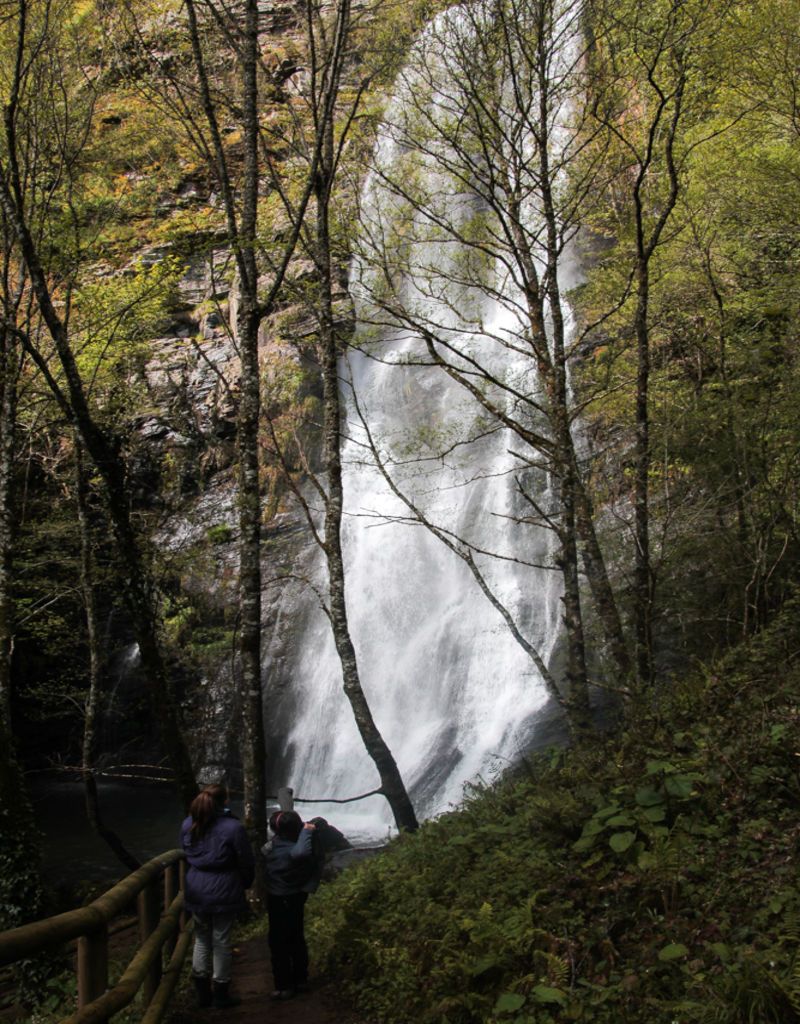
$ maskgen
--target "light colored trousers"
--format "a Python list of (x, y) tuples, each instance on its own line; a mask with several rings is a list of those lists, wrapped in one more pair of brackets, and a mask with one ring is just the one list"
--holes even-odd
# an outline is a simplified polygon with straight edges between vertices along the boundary
[(232, 957), (231, 946), (231, 934), (237, 915), (233, 913), (222, 914), (202, 913), (194, 912), (193, 917), (194, 921), (195, 935), (192, 963), (193, 974), (209, 977), (212, 973), (213, 964), (213, 980), (222, 983), (230, 982)]

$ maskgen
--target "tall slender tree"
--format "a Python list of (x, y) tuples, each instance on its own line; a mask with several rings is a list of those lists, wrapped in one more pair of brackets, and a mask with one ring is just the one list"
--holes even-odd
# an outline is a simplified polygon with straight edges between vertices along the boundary
[[(269, 306), (261, 307), (256, 241), (259, 186), (258, 37), (258, 4), (253, 0), (245, 0), (243, 25), (221, 5), (210, 5), (211, 16), (222, 20), (235, 40), (241, 76), (244, 164), (237, 190), (230, 165), (230, 157), (224, 146), (202, 43), (196, 3), (186, 0), (188, 24), (203, 110), (211, 140), (213, 165), (222, 189), (229, 243), (235, 257), (237, 272), (237, 305), (235, 334), (240, 360), (238, 422), (239, 584), (241, 701), (244, 725), (242, 751), (245, 823), (255, 846), (260, 846), (266, 834), (265, 746), (261, 670), (262, 606), (260, 461), (259, 457), (260, 383), (258, 345), (260, 325)], [(259, 895), (263, 895), (263, 881), (259, 875), (256, 885)], [(281, 287), (277, 279), (286, 269), (276, 275), (275, 296)]]
[(632, 231), (629, 284), (632, 294), (631, 326), (636, 348), (636, 376), (634, 422), (633, 522), (632, 527), (634, 560), (632, 593), (636, 677), (640, 687), (652, 684), (654, 678), (653, 633), (655, 575), (651, 541), (650, 482), (652, 467), (651, 430), (651, 284), (653, 263), (686, 182), (685, 165), (687, 156), (701, 140), (687, 138), (695, 95), (703, 89), (693, 68), (696, 63), (694, 52), (703, 33), (725, 15), (726, 4), (718, 5), (711, 14), (705, 6), (672, 0), (650, 4), (639, 2), (609, 4), (595, 0), (590, 5), (590, 19), (598, 38), (606, 42), (592, 53), (595, 71), (593, 115), (609, 137), (610, 162), (616, 162), (615, 187), (618, 202), (626, 206)]
[[(123, 593), (132, 622), (154, 714), (173, 767), (177, 786), (187, 805), (196, 791), (194, 772), (181, 729), (174, 690), (160, 648), (154, 587), (131, 516), (131, 504), (125, 469), (113, 432), (101, 423), (87, 393), (72, 346), (69, 326), (70, 280), (59, 282), (46, 268), (38, 239), (53, 207), (52, 196), (42, 185), (43, 179), (64, 190), (64, 201), (68, 203), (78, 170), (80, 154), (91, 129), (94, 93), (77, 66), (66, 66), (74, 51), (60, 34), (69, 31), (69, 4), (62, 9), (47, 1), (20, 0), (16, 7), (13, 60), (4, 115), (3, 147), (0, 156), (0, 204), (18, 250), (44, 330), (54, 350), (60, 373), (53, 370), (38, 331), (15, 330), (16, 336), (43, 375), (64, 415), (77, 431), (100, 476), (122, 568)], [(34, 220), (37, 209), (42, 221)]]
[[(334, 138), (342, 70), (349, 55), (350, 4), (343, 0), (328, 15), (312, 0), (305, 5), (306, 49), (310, 72), (307, 98), (310, 115), (295, 121), (301, 157), (298, 190), (290, 189), (287, 173), (273, 156), (276, 141), (261, 127), (258, 109), (258, 83), (264, 74), (258, 42), (258, 4), (247, 2), (244, 32), (220, 5), (203, 4), (205, 16), (226, 27), (227, 36), (238, 40), (236, 51), (241, 65), (244, 160), (238, 192), (233, 185), (235, 174), (217, 122), (222, 98), (216, 95), (202, 41), (200, 4), (186, 0), (192, 47), (215, 172), (222, 188), (229, 242), (237, 261), (237, 307), (235, 336), (241, 359), (238, 435), (239, 455), (241, 654), (243, 702), (247, 725), (244, 756), (246, 817), (258, 834), (264, 828), (264, 734), (261, 677), (261, 561), (260, 534), (262, 511), (259, 442), (261, 406), (258, 342), (261, 325), (285, 298), (285, 280), (292, 260), (300, 244), (313, 255), (320, 285), (320, 329), (326, 356), (323, 370), (326, 416), (324, 447), (332, 498), (327, 505), (325, 552), (330, 564), (334, 629), (344, 666), (346, 691), (351, 699), (365, 744), (376, 762), (386, 794), (401, 828), (416, 828), (416, 819), (393, 759), (372, 718), (357, 676), (354, 651), (347, 626), (340, 542), (341, 504), (341, 464), (339, 459), (338, 382), (336, 364), (338, 349), (332, 305), (335, 272), (331, 261), (328, 219), (338, 156), (343, 140)], [(285, 242), (267, 252), (257, 232), (260, 167), (267, 185), (281, 198), (290, 226)]]
[[(589, 706), (582, 571), (588, 580), (618, 688), (627, 686), (630, 664), (617, 605), (595, 530), (576, 422), (580, 410), (570, 387), (570, 369), (584, 339), (571, 334), (563, 290), (574, 241), (602, 169), (599, 155), (584, 163), (581, 158), (597, 134), (586, 109), (574, 101), (585, 87), (584, 3), (543, 0), (506, 0), (442, 15), (432, 25), (403, 87), (403, 113), (395, 119), (375, 170), (384, 198), (364, 209), (365, 247), (360, 285), (368, 297), (367, 319), (375, 326), (418, 340), (401, 362), (440, 368), (472, 398), (481, 415), (508, 431), (519, 449), (518, 489), (530, 512), (525, 518), (555, 531), (558, 542), (557, 565), (562, 578), (570, 720), (577, 734), (588, 726)], [(534, 494), (525, 481), (533, 473), (548, 473), (557, 483), (556, 498)], [(504, 312), (497, 328), (484, 311), (488, 303)]]
[(0, 928), (13, 927), (36, 915), (43, 903), (36, 834), (23, 771), (19, 762), (12, 719), (12, 663), (15, 631), (12, 586), (12, 571), (15, 522), (13, 508), (18, 386), (23, 362), (23, 352), (15, 329), (25, 317), (24, 294), (25, 278), (15, 257), (14, 241), (6, 217), (0, 214), (3, 243), (1, 287), (2, 317), (0, 324), (0, 855), (5, 866), (0, 884)]
[[(278, 186), (288, 218), (300, 231), (299, 240), (302, 250), (313, 262), (315, 272), (313, 285), (297, 296), (303, 308), (310, 310), (317, 326), (317, 348), (322, 378), (321, 471), (318, 475), (312, 467), (314, 459), (303, 457), (304, 470), (323, 509), (321, 525), (305, 496), (272, 421), (268, 424), (275, 454), (308, 519), (310, 530), (326, 561), (328, 601), (326, 608), (342, 670), (344, 688), (362, 741), (380, 777), (380, 792), (389, 804), (400, 831), (415, 831), (419, 824), (398, 765), (377, 723), (364, 690), (349, 622), (342, 543), (344, 496), (342, 453), (344, 434), (340, 366), (350, 328), (336, 312), (335, 297), (340, 291), (341, 266), (348, 254), (333, 243), (335, 217), (333, 207), (342, 168), (342, 156), (349, 141), (368, 85), (378, 69), (362, 77), (343, 100), (342, 78), (353, 55), (353, 16), (350, 0), (339, 0), (330, 11), (315, 0), (309, 0), (305, 8), (309, 59), (308, 110), (295, 123), (295, 148), (303, 157), (304, 167), (313, 168), (313, 216), (304, 224), (298, 209), (292, 204), (285, 188)], [(361, 9), (362, 21), (374, 24), (384, 6), (380, 3)]]
[[(323, 546), (328, 572), (331, 621), (335, 643), (342, 667), (345, 693), (351, 705), (362, 740), (380, 776), (382, 793), (390, 804), (398, 829), (414, 831), (418, 826), (415, 812), (396, 762), (373, 716), (363, 689), (349, 626), (345, 593), (345, 574), (341, 542), (344, 499), (341, 449), (343, 438), (339, 362), (343, 349), (337, 327), (333, 303), (335, 279), (331, 248), (331, 207), (339, 154), (344, 141), (334, 130), (334, 102), (339, 90), (340, 62), (335, 60), (336, 51), (345, 47), (349, 28), (350, 0), (338, 0), (330, 48), (327, 53), (316, 43), (313, 50), (317, 56), (311, 80), (312, 110), (316, 124), (324, 123), (324, 135), (315, 183), (316, 219), (312, 250), (319, 286), (318, 311), (323, 390), (323, 463), (327, 481)], [(309, 33), (312, 39), (320, 35), (320, 14), (318, 8), (309, 19)]]
[(104, 840), (123, 865), (132, 871), (141, 866), (136, 857), (131, 854), (116, 832), (107, 825), (102, 813), (95, 769), (95, 757), (98, 720), (102, 706), (102, 688), (105, 664), (98, 615), (94, 546), (90, 507), (91, 486), (84, 453), (81, 447), (80, 439), (76, 436), (74, 457), (75, 467), (75, 498), (81, 548), (80, 565), (81, 589), (86, 621), (86, 636), (89, 660), (89, 684), (84, 707), (81, 753), (81, 772), (83, 779), (87, 819), (97, 835)]

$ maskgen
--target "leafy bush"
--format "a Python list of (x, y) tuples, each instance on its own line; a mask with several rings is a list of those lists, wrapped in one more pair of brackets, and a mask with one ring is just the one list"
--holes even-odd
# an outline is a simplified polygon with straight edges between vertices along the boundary
[(800, 750), (799, 669), (792, 661), (800, 634), (796, 600), (771, 628), (706, 671), (655, 695), (650, 707), (630, 713), (623, 732), (605, 744), (538, 754), (492, 789), (470, 794), (462, 808), (392, 842), (383, 854), (342, 875), (321, 894), (311, 928), (315, 955), (369, 1019), (382, 1024), (517, 1024), (574, 1021), (613, 1024), (665, 1021), (702, 1024), (800, 1020), (800, 961), (797, 956), (800, 895), (794, 885), (800, 787), (796, 750)]
[(209, 543), (216, 545), (229, 543), (233, 538), (234, 533), (231, 526), (225, 523), (221, 523), (212, 526), (207, 529), (206, 534)]

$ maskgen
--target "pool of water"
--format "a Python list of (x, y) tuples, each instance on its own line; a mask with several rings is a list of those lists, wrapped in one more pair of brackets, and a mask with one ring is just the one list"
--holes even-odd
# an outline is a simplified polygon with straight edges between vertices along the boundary
[[(83, 783), (35, 774), (28, 779), (28, 788), (37, 824), (42, 836), (43, 865), (45, 876), (53, 887), (64, 890), (67, 898), (72, 893), (114, 882), (128, 872), (104, 841), (91, 829), (86, 816)], [(98, 783), (100, 808), (105, 824), (115, 831), (130, 853), (142, 862), (179, 845), (179, 830), (184, 816), (182, 801), (170, 786), (141, 783), (133, 784), (101, 779)], [(299, 804), (297, 810), (305, 819), (321, 814), (341, 830), (356, 847), (369, 847), (386, 841), (388, 830), (380, 826), (378, 815), (365, 813), (363, 818), (351, 808)], [(234, 814), (242, 816), (242, 800), (232, 799), (230, 805)]]
[[(35, 776), (28, 784), (36, 821), (42, 835), (43, 864), (46, 878), (67, 888), (85, 883), (112, 882), (128, 872), (104, 841), (95, 834), (88, 823), (84, 802), (84, 788), (81, 782)], [(141, 862), (176, 846), (183, 814), (182, 804), (176, 792), (171, 787), (148, 784), (131, 785), (112, 781), (100, 781), (99, 799), (102, 816), (107, 826), (115, 831), (129, 851)]]

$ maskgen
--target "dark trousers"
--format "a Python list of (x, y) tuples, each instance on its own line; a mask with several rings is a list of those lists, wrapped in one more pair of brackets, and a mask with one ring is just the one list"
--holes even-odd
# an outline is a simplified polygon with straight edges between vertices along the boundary
[(288, 990), (306, 982), (308, 975), (308, 952), (304, 934), (304, 908), (308, 894), (303, 891), (285, 896), (268, 894), (267, 905), (269, 924), (269, 944), (274, 981), (277, 990)]

